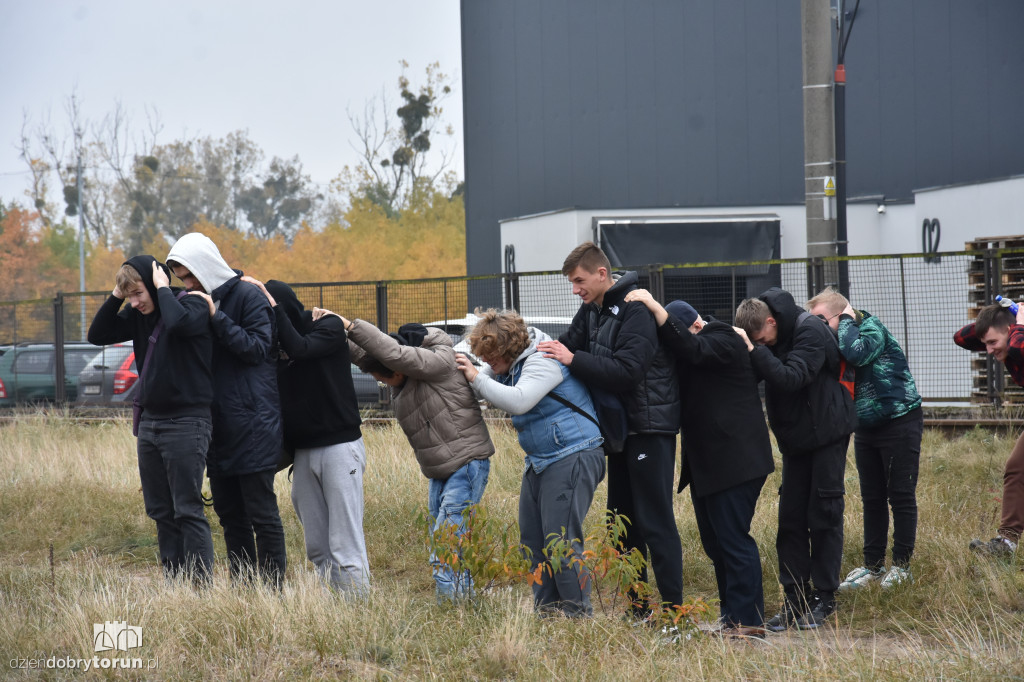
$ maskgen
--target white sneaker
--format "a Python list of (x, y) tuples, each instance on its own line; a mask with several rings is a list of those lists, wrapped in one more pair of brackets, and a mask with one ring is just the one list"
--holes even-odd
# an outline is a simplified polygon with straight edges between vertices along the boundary
[(880, 586), (884, 589), (888, 589), (904, 583), (909, 583), (913, 581), (913, 577), (909, 569), (893, 565), (881, 580)]
[(839, 591), (846, 591), (859, 588), (881, 579), (886, 575), (885, 568), (871, 569), (862, 566), (855, 569), (848, 574), (846, 578), (838, 587)]

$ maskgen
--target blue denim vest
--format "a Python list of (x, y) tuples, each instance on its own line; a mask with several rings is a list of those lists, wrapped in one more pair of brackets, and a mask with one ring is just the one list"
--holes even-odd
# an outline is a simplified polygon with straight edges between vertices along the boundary
[[(598, 447), (603, 442), (598, 425), (547, 395), (540, 402), (525, 414), (512, 417), (512, 423), (517, 432), (520, 444), (526, 454), (526, 464), (533, 467), (538, 474), (549, 465), (573, 453)], [(559, 364), (564, 379), (553, 391), (589, 414), (594, 415), (594, 409), (589, 392), (581, 382), (570, 374), (568, 367)], [(525, 357), (514, 366), (510, 374), (494, 377), (506, 385), (514, 385), (520, 377)]]

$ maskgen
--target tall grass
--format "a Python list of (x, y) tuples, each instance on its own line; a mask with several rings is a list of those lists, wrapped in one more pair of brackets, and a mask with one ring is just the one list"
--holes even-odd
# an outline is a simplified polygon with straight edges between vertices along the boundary
[[(966, 552), (969, 538), (992, 536), (998, 515), (1002, 468), (1013, 438), (977, 431), (952, 441), (926, 433), (918, 492), (920, 517), (913, 583), (887, 592), (873, 586), (841, 598), (837, 628), (770, 636), (766, 642), (735, 642), (702, 635), (677, 644), (666, 643), (659, 632), (632, 626), (617, 613), (599, 613), (587, 621), (535, 618), (526, 584), (485, 593), (472, 606), (438, 606), (416, 517), (425, 509), (426, 486), (402, 433), (393, 425), (363, 429), (368, 453), (365, 528), (374, 588), (366, 600), (350, 601), (326, 591), (305, 560), (301, 531), (290, 502), (290, 482), (279, 474), (277, 488), (287, 535), (290, 564), (283, 593), (229, 586), (219, 525), (210, 511), (218, 559), (214, 586), (201, 593), (163, 580), (156, 556), (155, 528), (144, 513), (132, 438), (126, 421), (84, 425), (58, 415), (21, 417), (0, 426), (0, 644), (4, 677), (71, 678), (82, 671), (11, 669), (11, 659), (93, 658), (92, 636), (92, 624), (121, 619), (144, 628), (144, 647), (115, 656), (139, 656), (157, 666), (142, 670), (99, 670), (108, 679), (215, 678), (297, 679), (312, 677), (400, 679), (795, 679), (1024, 679), (1024, 561), (994, 562)], [(522, 458), (510, 428), (497, 422), (490, 427), (498, 449), (484, 501), (493, 519), (515, 520)], [(687, 596), (716, 598), (713, 571), (700, 546), (688, 494), (676, 497), (676, 517), (684, 548), (684, 585)], [(768, 610), (779, 604), (774, 542), (780, 475), (776, 471), (762, 493), (752, 530), (762, 550)], [(847, 468), (845, 571), (861, 563), (861, 505), (852, 455)], [(586, 525), (596, 530), (607, 491), (602, 483)]]

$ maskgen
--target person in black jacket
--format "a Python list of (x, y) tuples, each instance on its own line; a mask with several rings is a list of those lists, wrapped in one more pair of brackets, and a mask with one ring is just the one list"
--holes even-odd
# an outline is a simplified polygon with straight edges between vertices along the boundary
[(172, 272), (184, 282), (191, 294), (206, 301), (214, 343), (213, 355), (214, 399), (212, 406), (213, 436), (207, 462), (215, 510), (223, 527), (232, 580), (258, 575), (280, 589), (286, 566), (285, 538), (273, 485), (282, 446), (281, 414), (276, 377), (276, 358), (272, 356), (275, 334), (275, 314), (259, 288), (240, 280), (240, 276), (227, 265), (213, 241), (201, 233), (190, 233), (180, 238), (171, 248), (167, 261)]
[[(676, 433), (679, 428), (679, 393), (674, 364), (659, 343), (654, 318), (641, 302), (626, 303), (625, 296), (637, 287), (637, 273), (612, 274), (608, 257), (593, 242), (585, 242), (572, 251), (564, 262), (562, 270), (583, 302), (567, 331), (558, 340), (540, 343), (537, 350), (569, 367), (571, 373), (587, 385), (595, 395), (610, 395), (617, 405), (599, 416), (605, 423), (625, 413), (628, 430), (621, 453), (608, 452), (608, 509), (629, 518), (631, 525), (625, 539), (625, 550), (636, 548), (645, 555), (650, 549), (651, 562), (663, 603), (672, 608), (682, 604), (682, 549), (673, 511), (672, 482), (674, 475)], [(633, 615), (644, 619), (650, 612), (646, 604), (633, 604)]]
[(625, 300), (643, 302), (655, 316), (661, 341), (676, 358), (680, 389), (683, 456), (678, 491), (689, 488), (702, 545), (714, 564), (724, 635), (763, 637), (764, 609), (761, 560), (757, 544), (749, 532), (759, 495), (768, 475), (774, 471), (774, 461), (755, 376), (746, 344), (730, 325), (711, 319), (706, 321), (685, 301), (673, 301), (663, 308), (647, 291), (641, 288), (628, 293)]
[[(135, 430), (141, 486), (147, 515), (156, 522), (160, 559), (166, 575), (188, 577), (200, 584), (210, 581), (214, 557), (211, 530), (205, 515), (202, 494), (203, 473), (212, 430), (210, 408), (213, 397), (211, 363), (212, 341), (206, 304), (200, 299), (179, 294), (180, 290), (170, 288), (167, 268), (150, 256), (135, 256), (124, 263), (115, 278), (115, 288), (94, 317), (86, 338), (97, 346), (132, 340), (139, 374), (135, 405), (139, 416)], [(130, 306), (120, 310), (125, 299)]]
[(788, 291), (773, 286), (756, 299), (745, 299), (736, 310), (737, 331), (747, 343), (754, 371), (766, 382), (766, 405), (769, 422), (783, 456), (777, 541), (780, 580), (786, 597), (781, 611), (765, 624), (768, 629), (781, 632), (795, 624), (803, 630), (821, 627), (835, 611), (835, 592), (839, 586), (843, 544), (844, 482), (846, 459), (850, 436), (857, 424), (853, 397), (839, 382), (841, 364), (837, 339), (824, 321), (799, 308)]
[(342, 319), (336, 315), (322, 316), (316, 322), (287, 284), (274, 280), (263, 283), (251, 277), (242, 278), (263, 290), (276, 315), (280, 352), (278, 363), (278, 379), (286, 448), (294, 450), (292, 501), (303, 528), (307, 557), (335, 589), (352, 594), (364, 593), (369, 587), (370, 574), (363, 529), (363, 476), (366, 464), (366, 454), (360, 428), (361, 420), (351, 374), (351, 363), (347, 338)]

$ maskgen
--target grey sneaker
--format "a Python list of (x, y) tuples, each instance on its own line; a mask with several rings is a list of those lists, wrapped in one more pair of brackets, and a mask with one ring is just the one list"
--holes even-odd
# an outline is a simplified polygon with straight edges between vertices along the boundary
[(787, 600), (785, 600), (779, 613), (768, 620), (765, 624), (765, 628), (772, 632), (782, 632), (794, 626), (804, 613)]
[(893, 565), (881, 580), (880, 584), (883, 589), (889, 589), (901, 584), (909, 583), (913, 581), (913, 577), (909, 568), (904, 568)]
[(1017, 548), (1017, 545), (1008, 539), (998, 536), (988, 541), (983, 541), (979, 539), (972, 540), (969, 544), (970, 549), (979, 553), (999, 558), (1007, 558), (1011, 557)]
[(887, 575), (884, 567), (873, 569), (862, 566), (855, 569), (849, 573), (844, 581), (838, 587), (839, 591), (847, 591), (859, 588), (882, 579)]

